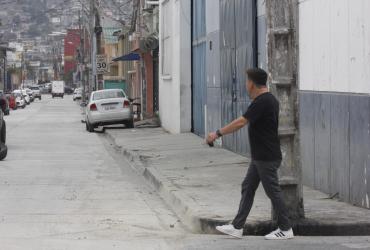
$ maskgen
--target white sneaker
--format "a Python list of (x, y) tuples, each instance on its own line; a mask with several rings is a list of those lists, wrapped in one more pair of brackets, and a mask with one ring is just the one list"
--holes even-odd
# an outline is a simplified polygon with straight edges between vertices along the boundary
[(231, 224), (228, 225), (216, 226), (216, 230), (217, 230), (222, 233), (232, 236), (236, 238), (242, 238), (243, 234), (243, 229), (237, 229)]
[(265, 235), (265, 239), (268, 240), (283, 240), (290, 239), (294, 238), (294, 236), (292, 228), (286, 231), (283, 231), (278, 228), (278, 229), (274, 231), (267, 235)]

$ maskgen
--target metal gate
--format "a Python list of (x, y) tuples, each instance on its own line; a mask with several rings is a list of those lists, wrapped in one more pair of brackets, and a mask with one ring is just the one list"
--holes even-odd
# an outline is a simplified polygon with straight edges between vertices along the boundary
[(192, 3), (192, 116), (193, 132), (200, 136), (204, 136), (205, 132), (205, 111), (207, 89), (206, 82), (206, 31), (205, 8), (205, 0), (193, 0)]
[[(246, 80), (246, 68), (257, 66), (256, 31), (256, 0), (220, 0), (220, 51), (221, 85), (222, 125), (225, 125), (243, 114), (247, 108), (250, 102), (245, 84)], [(247, 154), (249, 150), (247, 127), (238, 132), (223, 138), (223, 145), (227, 148), (235, 152), (242, 154)]]

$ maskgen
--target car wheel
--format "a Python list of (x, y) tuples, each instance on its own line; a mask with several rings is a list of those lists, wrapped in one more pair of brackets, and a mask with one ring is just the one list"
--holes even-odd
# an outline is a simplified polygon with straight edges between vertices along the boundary
[(132, 118), (131, 120), (130, 120), (126, 122), (125, 121), (125, 126), (128, 128), (134, 128), (134, 122)]
[(5, 143), (6, 141), (6, 124), (4, 120), (3, 123), (3, 124), (0, 135), (0, 160), (3, 160), (7, 155), (7, 147)]
[(0, 142), (0, 160), (3, 160), (7, 155), (7, 150), (8, 150), (6, 145), (4, 143)]
[(6, 144), (5, 145), (6, 139), (6, 128), (5, 121), (3, 121), (3, 124), (0, 135), (0, 160), (3, 160), (7, 155), (7, 149), (8, 151)]
[(91, 133), (94, 132), (94, 126), (87, 121), (86, 120), (87, 131)]
[(5, 144), (6, 142), (6, 124), (4, 120), (3, 119), (3, 124), (0, 135), (0, 142)]

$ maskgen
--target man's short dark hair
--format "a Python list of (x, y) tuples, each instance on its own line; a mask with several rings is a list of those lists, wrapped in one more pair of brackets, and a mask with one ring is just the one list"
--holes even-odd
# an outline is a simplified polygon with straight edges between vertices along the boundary
[(251, 69), (247, 69), (247, 71), (246, 71), (248, 79), (254, 82), (256, 85), (261, 86), (266, 86), (268, 76), (266, 72), (262, 69), (258, 68), (249, 68)]

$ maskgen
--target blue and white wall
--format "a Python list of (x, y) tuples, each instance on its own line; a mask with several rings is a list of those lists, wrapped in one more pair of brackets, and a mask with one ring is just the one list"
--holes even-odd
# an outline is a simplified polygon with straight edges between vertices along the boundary
[(300, 106), (301, 150), (303, 169), (303, 177), (305, 184), (314, 187), (332, 195), (336, 195), (343, 200), (362, 207), (370, 208), (370, 64), (370, 0), (299, 0), (299, 72)]

